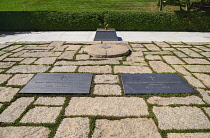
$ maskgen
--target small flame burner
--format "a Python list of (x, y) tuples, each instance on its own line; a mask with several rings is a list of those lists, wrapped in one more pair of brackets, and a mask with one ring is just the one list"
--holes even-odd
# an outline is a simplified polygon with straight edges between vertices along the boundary
[(102, 46), (102, 48), (107, 49), (107, 48), (111, 48), (111, 46), (107, 46), (106, 45)]

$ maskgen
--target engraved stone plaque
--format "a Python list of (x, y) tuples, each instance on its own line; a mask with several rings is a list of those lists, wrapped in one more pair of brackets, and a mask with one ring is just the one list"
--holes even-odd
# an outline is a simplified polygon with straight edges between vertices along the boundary
[(113, 29), (111, 28), (107, 30), (98, 28), (96, 32), (96, 34), (94, 40), (95, 41), (118, 41), (118, 39), (115, 29)]
[(162, 93), (167, 94), (172, 94), (179, 93), (177, 94), (186, 93), (196, 93), (194, 89), (188, 85), (189, 84), (178, 75), (176, 74), (122, 74), (122, 80), (125, 93), (126, 94), (158, 94)]
[(90, 73), (38, 73), (35, 77), (31, 79), (31, 81), (18, 93), (32, 93), (36, 94), (40, 93), (45, 94), (89, 94), (90, 87), (92, 79), (92, 74)]

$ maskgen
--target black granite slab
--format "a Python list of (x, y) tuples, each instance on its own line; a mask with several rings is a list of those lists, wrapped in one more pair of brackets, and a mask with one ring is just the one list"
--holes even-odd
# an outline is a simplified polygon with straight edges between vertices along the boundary
[(168, 94), (173, 94), (192, 93), (196, 93), (194, 89), (188, 85), (189, 84), (178, 75), (176, 74), (122, 74), (122, 80), (125, 94), (161, 94), (159, 93)]
[(98, 28), (95, 35), (94, 41), (118, 41), (118, 39), (115, 29), (111, 28), (110, 28), (107, 30), (106, 30), (102, 28)]
[(88, 73), (39, 73), (34, 77), (30, 80), (30, 82), (18, 93), (27, 93), (40, 94), (38, 93), (45, 94), (89, 94), (89, 92), (92, 80), (92, 75), (94, 74)]

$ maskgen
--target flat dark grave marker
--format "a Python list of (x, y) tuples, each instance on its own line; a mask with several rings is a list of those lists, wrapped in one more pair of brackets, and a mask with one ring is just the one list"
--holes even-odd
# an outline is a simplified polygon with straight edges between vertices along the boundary
[(118, 41), (118, 39), (115, 29), (111, 29), (107, 30), (103, 29), (97, 29), (96, 34), (94, 40), (95, 41)]
[(172, 94), (176, 93), (180, 94), (185, 93), (196, 93), (194, 89), (188, 85), (189, 84), (178, 75), (176, 74), (122, 74), (122, 80), (125, 93), (126, 94), (158, 94), (162, 93), (167, 94)]
[(40, 93), (45, 94), (89, 94), (89, 92), (93, 74), (89, 73), (38, 73), (35, 77), (31, 79), (31, 81), (18, 93), (31, 93), (36, 94)]

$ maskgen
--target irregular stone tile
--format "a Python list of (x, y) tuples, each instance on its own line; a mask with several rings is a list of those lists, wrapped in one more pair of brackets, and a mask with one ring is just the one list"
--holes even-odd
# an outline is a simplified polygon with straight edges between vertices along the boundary
[(159, 51), (157, 52), (143, 52), (144, 54), (149, 55), (171, 55), (173, 54), (169, 51)]
[(135, 51), (141, 52), (146, 51), (144, 52), (148, 51), (146, 48), (131, 48)]
[(96, 75), (94, 81), (96, 83), (119, 83), (119, 79), (117, 75)]
[(56, 119), (60, 113), (60, 112), (62, 108), (63, 107), (36, 107), (32, 109), (27, 112), (21, 120), (20, 122), (23, 123), (55, 123)]
[(120, 64), (120, 62), (116, 60), (103, 60), (95, 61), (91, 60), (93, 61), (86, 60), (84, 61), (59, 61), (54, 64), (57, 65), (102, 65), (106, 64), (104, 65), (111, 64)]
[(145, 62), (143, 57), (128, 57), (127, 56), (126, 61), (131, 62)]
[(142, 98), (132, 97), (98, 97), (94, 98), (88, 97), (73, 97), (70, 101), (69, 105), (66, 109), (65, 115), (69, 116), (72, 115), (91, 115), (98, 116), (96, 115), (105, 116), (133, 116), (148, 115), (147, 106), (145, 102)]
[(8, 68), (14, 65), (16, 62), (0, 62), (0, 68)]
[(145, 62), (140, 63), (134, 62), (123, 61), (123, 65), (128, 66), (147, 66), (149, 65)]
[(9, 46), (9, 47), (2, 50), (6, 51), (11, 51), (18, 48), (22, 46), (23, 45), (11, 45), (13, 46)]
[(35, 60), (34, 64), (53, 64), (55, 62), (56, 58), (57, 57), (46, 57), (44, 58), (39, 58), (36, 62)]
[(190, 49), (200, 53), (201, 52), (203, 52), (203, 50), (196, 48), (192, 48)]
[(4, 61), (20, 61), (24, 59), (25, 58), (8, 58), (4, 59)]
[(65, 41), (55, 41), (51, 42), (49, 46), (52, 47), (58, 46), (62, 46), (63, 45)]
[(76, 51), (66, 51), (62, 54), (60, 54), (62, 55), (57, 58), (60, 59), (65, 59), (72, 60), (73, 59), (75, 54), (76, 54)]
[(174, 48), (162, 48), (163, 51), (176, 51), (176, 49)]
[(100, 95), (121, 95), (121, 87), (118, 85), (95, 85), (94, 89), (93, 94)]
[(130, 57), (134, 57), (143, 56), (143, 52), (131, 52), (131, 53)]
[(21, 47), (17, 49), (12, 51), (13, 52), (18, 52), (24, 50), (24, 47)]
[(210, 73), (210, 65), (184, 65), (185, 68), (192, 72), (203, 72), (204, 73), (205, 72)]
[(37, 52), (33, 51), (35, 52), (27, 52), (20, 56), (21, 57), (56, 57), (60, 55), (62, 53), (60, 52), (43, 52), (45, 51), (41, 52)]
[(210, 133), (168, 133), (167, 136), (169, 138), (209, 138), (210, 137)]
[(18, 44), (30, 44), (37, 45), (40, 44), (38, 45), (46, 44), (50, 44), (52, 42), (50, 41), (19, 41), (15, 43)]
[(195, 78), (191, 76), (184, 76), (184, 77), (188, 82), (189, 83), (193, 86), (196, 87), (206, 88), (205, 87), (200, 81)]
[(55, 46), (54, 49), (50, 50), (53, 51), (63, 51), (68, 47), (64, 45), (61, 46)]
[(144, 57), (148, 60), (162, 60), (160, 56), (158, 55), (147, 55)]
[(187, 55), (179, 51), (173, 51), (173, 53), (177, 55), (179, 57), (189, 57)]
[(0, 79), (1, 77), (0, 81), (0, 85), (1, 84), (9, 79), (12, 75), (6, 74), (0, 74)]
[(203, 107), (207, 114), (210, 116), (210, 107)]
[(164, 105), (180, 104), (190, 105), (191, 104), (204, 104), (204, 102), (199, 97), (195, 96), (179, 97), (171, 97), (165, 98), (167, 97), (160, 97), (154, 96), (150, 98), (146, 101), (153, 104)]
[(180, 65), (172, 65), (175, 70), (180, 73), (184, 75), (186, 75), (190, 76), (191, 75), (185, 68)]
[(97, 44), (101, 44), (101, 41), (66, 41), (65, 44), (68, 45), (88, 45)]
[(160, 51), (161, 51), (160, 48), (153, 44), (143, 44), (146, 48), (152, 51), (157, 51), (155, 50)]
[(186, 47), (184, 48), (189, 47), (193, 47), (189, 45), (170, 45), (173, 47), (180, 47), (178, 48)]
[(1, 108), (3, 104), (0, 103), (0, 108)]
[(159, 128), (164, 130), (171, 129), (206, 129), (210, 128), (210, 122), (203, 112), (202, 111), (202, 110), (197, 107), (189, 107), (183, 106), (181, 107), (153, 107), (153, 111), (155, 114), (158, 120), (158, 126)]
[(14, 122), (25, 110), (30, 103), (33, 102), (34, 98), (32, 97), (29, 98), (23, 97), (18, 99), (14, 102), (6, 109), (0, 114), (0, 122)]
[(13, 66), (12, 68), (7, 71), (7, 73), (20, 73), (18, 72), (23, 73), (36, 73), (43, 72), (47, 71), (50, 67), (51, 66), (43, 65), (16, 65), (18, 66)]
[(35, 102), (34, 104), (47, 105), (63, 105), (65, 100), (65, 97), (39, 97)]
[(183, 45), (183, 43), (181, 42), (166, 42), (172, 45)]
[(81, 45), (64, 45), (67, 46), (67, 50), (66, 48), (67, 52), (68, 50), (75, 51), (79, 50), (81, 47)]
[(4, 87), (0, 87), (0, 102), (9, 102), (19, 90), (18, 88)]
[(4, 43), (5, 44), (0, 44), (0, 49), (2, 49), (9, 46), (10, 45), (12, 44), (8, 44)]
[(0, 55), (5, 54), (7, 52), (1, 51), (0, 50)]
[(44, 50), (49, 50), (53, 48), (54, 47), (49, 47), (45, 46), (44, 48), (44, 46), (32, 45), (26, 45), (25, 44), (24, 49), (31, 50), (35, 49)]
[(4, 60), (3, 59), (8, 57), (8, 56), (12, 54), (13, 53), (5, 53), (7, 54), (2, 54), (4, 55), (0, 56), (0, 60)]
[(14, 127), (10, 126), (8, 127), (0, 127), (0, 130), (1, 138), (48, 138), (48, 134), (50, 133), (50, 129), (45, 127), (34, 127), (26, 126), (22, 126)]
[(183, 60), (184, 60), (189, 64), (210, 64), (210, 62), (204, 59), (188, 58), (183, 58)]
[(114, 66), (114, 73), (152, 73), (151, 69), (149, 67), (139, 66)]
[(170, 45), (164, 42), (153, 42), (160, 47), (170, 47)]
[(15, 76), (14, 76), (8, 81), (7, 85), (23, 85), (27, 84), (30, 79), (35, 75), (33, 74), (15, 74)]
[(206, 57), (210, 57), (210, 52), (202, 52), (201, 54)]
[(165, 63), (161, 61), (149, 61), (149, 63), (154, 70), (159, 73), (168, 72), (174, 73), (176, 71), (174, 70), (169, 66)]
[(30, 64), (34, 62), (37, 58), (25, 58), (24, 60), (19, 63), (21, 64)]
[(197, 89), (203, 98), (203, 100), (209, 104), (210, 104), (210, 96), (209, 95), (210, 91), (206, 91), (202, 89)]
[(8, 57), (18, 57), (22, 55), (27, 52), (29, 51), (27, 50), (22, 50), (14, 54), (10, 53), (11, 54), (13, 54)]
[(76, 55), (76, 60), (86, 60), (90, 58), (90, 56), (86, 54), (78, 54), (80, 55)]
[(206, 74), (198, 73), (193, 73), (193, 75), (194, 75), (200, 80), (209, 88), (210, 88), (210, 75)]
[(145, 47), (141, 44), (131, 44), (132, 47)]
[(107, 66), (80, 66), (78, 70), (78, 72), (82, 72), (93, 73), (111, 73), (112, 71), (111, 66), (105, 65)]
[(75, 71), (77, 68), (77, 66), (54, 66), (51, 70), (50, 72), (75, 72)]
[(83, 118), (80, 117), (76, 118), (67, 118), (63, 119), (63, 120), (60, 125), (56, 132), (55, 137), (53, 138), (86, 138), (88, 137), (89, 129), (89, 119), (87, 118)]
[(204, 51), (210, 51), (210, 48), (203, 46), (194, 46)]
[(192, 57), (203, 57), (201, 55), (193, 51), (188, 48), (178, 48), (179, 50)]
[(126, 119), (116, 120), (112, 120), (100, 119), (96, 120), (96, 125), (92, 138), (100, 138), (98, 137), (108, 138), (112, 137), (113, 138), (123, 138), (127, 137), (134, 138), (161, 138), (161, 135), (160, 135), (156, 126), (152, 119), (142, 118), (128, 118)]
[(175, 56), (162, 56), (165, 61), (169, 64), (184, 64), (182, 61)]

